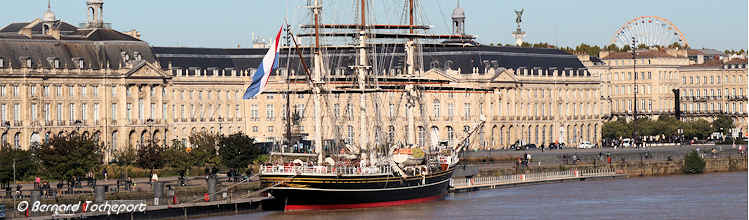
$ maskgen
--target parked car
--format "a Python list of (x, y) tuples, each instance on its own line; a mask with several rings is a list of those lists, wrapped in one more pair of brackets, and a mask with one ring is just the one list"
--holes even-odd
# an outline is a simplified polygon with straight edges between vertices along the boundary
[(624, 139), (623, 139), (621, 143), (621, 147), (625, 147), (625, 148), (633, 146), (632, 145), (632, 140), (628, 138)]
[(578, 148), (583, 149), (590, 149), (594, 147), (594, 145), (587, 141), (583, 141), (582, 143), (578, 145)]
[(526, 145), (525, 145), (522, 147), (524, 151), (525, 150), (535, 150), (539, 148), (534, 144), (528, 144)]

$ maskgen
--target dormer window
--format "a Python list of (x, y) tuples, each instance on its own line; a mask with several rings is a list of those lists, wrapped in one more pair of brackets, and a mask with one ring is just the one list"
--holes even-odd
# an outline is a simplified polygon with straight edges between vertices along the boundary
[(55, 69), (59, 69), (60, 67), (60, 60), (56, 58), (53, 60), (53, 65)]
[(23, 57), (20, 59), (24, 61), (24, 67), (28, 68), (32, 68), (32, 59), (29, 57)]
[(75, 57), (77, 58), (73, 58), (72, 60), (79, 69), (84, 69), (85, 65), (84, 59), (79, 57)]
[(4, 68), (5, 67), (4, 62), (4, 58), (0, 57), (0, 68)]
[(134, 52), (134, 56), (136, 61), (140, 61), (142, 58), (141, 54), (139, 53), (141, 52), (136, 52), (138, 51)]

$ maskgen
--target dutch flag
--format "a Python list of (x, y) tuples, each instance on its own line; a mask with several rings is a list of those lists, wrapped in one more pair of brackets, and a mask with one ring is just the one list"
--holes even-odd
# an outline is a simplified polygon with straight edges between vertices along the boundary
[(278, 68), (278, 52), (279, 50), (278, 45), (281, 34), (282, 29), (279, 29), (275, 40), (267, 52), (253, 77), (251, 85), (247, 89), (243, 96), (243, 99), (250, 99), (262, 93), (266, 87), (268, 82), (269, 77), (271, 72)]

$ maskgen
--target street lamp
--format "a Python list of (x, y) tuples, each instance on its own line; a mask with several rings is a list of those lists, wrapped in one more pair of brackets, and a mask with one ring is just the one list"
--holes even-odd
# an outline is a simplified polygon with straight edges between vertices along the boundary
[(150, 144), (152, 145), (153, 143), (153, 138), (154, 140), (153, 135), (152, 128), (154, 120), (150, 118), (145, 121), (145, 122), (149, 129)]
[(633, 62), (634, 82), (634, 99), (633, 120), (633, 141), (636, 148), (638, 146), (637, 129), (637, 113), (638, 115), (637, 108), (638, 104), (637, 99), (638, 89), (637, 82), (638, 74), (636, 70), (636, 57), (637, 41), (635, 37), (632, 37), (632, 58)]

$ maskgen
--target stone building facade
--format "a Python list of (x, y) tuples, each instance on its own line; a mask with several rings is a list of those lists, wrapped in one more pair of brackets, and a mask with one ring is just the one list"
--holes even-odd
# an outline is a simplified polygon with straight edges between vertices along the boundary
[[(586, 64), (592, 71), (601, 72), (602, 99), (607, 101), (610, 109), (612, 119), (619, 117), (632, 118), (634, 111), (634, 96), (637, 90), (638, 115), (655, 119), (660, 116), (666, 115), (675, 116), (675, 100), (673, 90), (679, 90), (682, 116), (684, 120), (705, 119), (712, 122), (718, 115), (725, 115), (733, 118), (736, 126), (745, 135), (747, 131), (747, 111), (745, 107), (747, 103), (747, 72), (745, 59), (730, 60), (713, 57), (704, 57), (699, 50), (675, 49), (650, 49), (637, 51), (636, 65), (633, 65), (632, 53), (623, 52), (600, 52), (601, 61), (598, 65)], [(637, 78), (635, 91), (635, 74)]]

